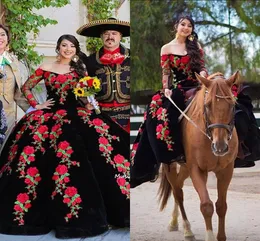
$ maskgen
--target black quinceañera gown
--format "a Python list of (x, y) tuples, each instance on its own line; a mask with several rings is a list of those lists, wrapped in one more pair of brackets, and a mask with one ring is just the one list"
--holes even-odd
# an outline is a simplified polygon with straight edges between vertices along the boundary
[(16, 126), (9, 137), (0, 156), (0, 233), (13, 234), (34, 235), (47, 233), (52, 230), (56, 230), (56, 237), (60, 238), (75, 237), (86, 237), (100, 234), (106, 231), (109, 225), (120, 227), (129, 227), (129, 171), (130, 165), (129, 160), (129, 134), (107, 116), (102, 113), (98, 114), (81, 106), (72, 91), (79, 79), (75, 71), (65, 74), (59, 74), (38, 68), (23, 87), (23, 91), (33, 108), (37, 103), (30, 90), (43, 78), (47, 87), (48, 99), (54, 98), (55, 104), (49, 109), (36, 110), (24, 116)]
[[(145, 182), (153, 180), (157, 175), (160, 163), (170, 164), (184, 154), (182, 143), (181, 127), (178, 121), (180, 113), (164, 95), (163, 91), (157, 91), (153, 97), (144, 115), (144, 120), (139, 129), (137, 137), (133, 145), (131, 153), (131, 187), (133, 188)], [(235, 124), (239, 139), (239, 149), (242, 154), (235, 159), (235, 167), (250, 167), (255, 165), (254, 162), (260, 159), (260, 132), (257, 125), (256, 120), (252, 112), (253, 108), (250, 97), (242, 92), (239, 92), (235, 84), (232, 90), (237, 99), (235, 118)], [(199, 83), (190, 67), (190, 59), (189, 55), (180, 55), (170, 54), (161, 56), (161, 65), (163, 70), (167, 70), (171, 74), (172, 82), (168, 84), (173, 93), (171, 97), (180, 109), (185, 110), (185, 103), (193, 98), (199, 86)], [(203, 56), (203, 52), (201, 49), (201, 68), (198, 72), (205, 70)]]

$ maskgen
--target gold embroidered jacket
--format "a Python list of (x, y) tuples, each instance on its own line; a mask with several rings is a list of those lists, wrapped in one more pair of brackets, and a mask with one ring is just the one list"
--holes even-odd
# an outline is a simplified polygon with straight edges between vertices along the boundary
[(102, 89), (97, 96), (97, 101), (105, 103), (115, 101), (119, 103), (130, 103), (130, 50), (126, 48), (122, 45), (120, 45), (120, 51), (125, 57), (125, 58), (122, 64), (116, 64), (113, 66), (109, 65), (105, 65), (100, 62), (100, 57), (104, 54), (103, 47), (97, 52), (91, 55), (84, 60), (83, 60), (86, 65), (88, 72), (89, 76), (97, 76), (101, 80), (102, 84)]

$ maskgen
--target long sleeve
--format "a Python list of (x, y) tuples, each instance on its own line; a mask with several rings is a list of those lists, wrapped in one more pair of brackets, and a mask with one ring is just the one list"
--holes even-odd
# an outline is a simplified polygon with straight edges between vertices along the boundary
[(40, 68), (38, 68), (33, 75), (31, 75), (29, 79), (26, 81), (22, 87), (22, 91), (24, 95), (27, 99), (30, 105), (35, 108), (35, 107), (38, 103), (31, 90), (43, 79), (43, 75), (44, 71)]
[(169, 88), (169, 80), (171, 73), (170, 65), (169, 62), (170, 60), (168, 55), (162, 55), (161, 58), (162, 77), (162, 85), (163, 89), (165, 89)]
[(4, 141), (5, 137), (5, 133), (7, 129), (7, 121), (4, 110), (2, 104), (1, 100), (0, 102), (0, 146)]

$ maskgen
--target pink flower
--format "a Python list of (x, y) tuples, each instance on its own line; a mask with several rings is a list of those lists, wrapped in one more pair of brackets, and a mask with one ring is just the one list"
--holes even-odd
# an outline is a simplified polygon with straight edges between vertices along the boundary
[(64, 198), (63, 201), (63, 203), (67, 203), (66, 204), (70, 202), (70, 199), (68, 198)]
[(157, 94), (153, 96), (152, 99), (153, 100), (157, 102), (157, 101), (161, 99), (161, 98), (160, 94)]
[(126, 181), (123, 177), (119, 177), (118, 179), (117, 177), (117, 182), (120, 186), (124, 186), (126, 182)]
[(62, 175), (68, 172), (67, 166), (65, 165), (58, 165), (56, 169), (56, 172), (60, 174), (61, 175)]
[(23, 210), (22, 209), (19, 205), (15, 205), (14, 208), (15, 211), (22, 212)]
[(26, 209), (28, 209), (32, 206), (31, 203), (26, 203), (25, 206)]
[(34, 147), (30, 146), (26, 146), (23, 150), (26, 155), (28, 155), (33, 154), (35, 150), (34, 151)]
[(45, 125), (43, 125), (39, 127), (38, 132), (42, 134), (46, 132), (47, 130), (48, 132), (48, 127)]
[(114, 159), (115, 163), (120, 164), (122, 164), (123, 163), (125, 159), (122, 155), (118, 154), (114, 157)]
[(32, 177), (36, 176), (37, 173), (38, 175), (38, 169), (35, 167), (30, 167), (29, 169), (28, 167), (27, 174)]
[(17, 200), (21, 203), (25, 203), (28, 199), (29, 201), (29, 197), (27, 193), (21, 193), (17, 196)]
[(164, 125), (161, 124), (157, 125), (156, 130), (156, 132), (161, 132), (163, 128), (163, 126)]
[(102, 137), (99, 138), (99, 143), (105, 145), (107, 145), (109, 143), (107, 139), (108, 138)]
[(66, 191), (65, 189), (65, 194), (71, 197), (73, 197), (76, 193), (77, 195), (77, 188), (73, 187), (67, 187)]
[(64, 179), (63, 179), (65, 183), (68, 183), (70, 181), (69, 177), (64, 177)]
[(66, 148), (70, 146), (70, 144), (66, 141), (62, 141), (64, 142), (60, 142), (58, 146), (59, 148), (63, 150), (68, 149)]
[(103, 122), (101, 119), (97, 118), (94, 118), (96, 119), (93, 119), (93, 124), (96, 126), (100, 126), (104, 123)]

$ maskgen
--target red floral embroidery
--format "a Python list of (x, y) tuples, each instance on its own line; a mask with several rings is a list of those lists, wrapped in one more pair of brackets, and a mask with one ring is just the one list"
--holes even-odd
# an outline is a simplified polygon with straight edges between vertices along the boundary
[(59, 102), (63, 105), (66, 100), (67, 96), (69, 93), (70, 92), (66, 90), (72, 89), (76, 84), (78, 82), (77, 77), (78, 77), (76, 73), (74, 72), (70, 74), (62, 74), (50, 73), (50, 74), (46, 80), (46, 85), (50, 86), (52, 90), (55, 90), (57, 95), (60, 96)]
[(235, 98), (236, 97), (238, 96), (238, 89), (237, 85), (233, 85), (231, 89), (232, 92)]
[(14, 214), (16, 218), (13, 220), (19, 222), (19, 225), (24, 225), (24, 214), (29, 211), (28, 210), (31, 206), (31, 201), (29, 199), (29, 195), (26, 193), (21, 193), (17, 196), (16, 201), (14, 206), (14, 210), (13, 214)]
[(19, 178), (24, 178), (24, 181), (26, 185), (27, 193), (23, 193), (18, 195), (14, 207), (15, 212), (14, 213), (15, 216), (14, 221), (18, 221), (20, 225), (24, 225), (24, 221), (23, 218), (25, 214), (31, 206), (30, 194), (31, 195), (33, 200), (37, 198), (36, 188), (41, 180), (41, 178), (38, 169), (35, 167), (29, 167), (25, 173), (25, 170), (26, 166), (31, 164), (31, 163), (35, 161), (35, 153), (36, 149), (32, 146), (25, 146), (19, 158), (19, 162), (18, 163), (16, 172), (19, 172)]
[(172, 140), (171, 136), (169, 136), (170, 132), (168, 127), (168, 123), (167, 122), (163, 124), (158, 124), (156, 128), (156, 135), (157, 139), (159, 139), (166, 142), (167, 146), (167, 148), (170, 152), (171, 151), (173, 150), (172, 145), (175, 143)]
[(120, 187), (122, 194), (126, 195), (128, 199), (129, 197), (130, 199), (130, 183), (126, 181), (127, 180), (123, 177), (118, 177), (116, 181), (117, 181), (117, 182)]
[[(107, 163), (111, 164), (120, 174), (124, 176), (124, 178), (129, 178), (130, 164), (126, 158), (119, 154), (115, 155), (113, 161), (111, 157), (113, 149), (111, 142), (115, 140), (120, 141), (119, 137), (111, 135), (109, 132), (109, 128), (110, 128), (104, 121), (98, 118), (96, 118), (92, 120), (90, 118), (92, 111), (90, 111), (84, 108), (78, 108), (78, 115), (83, 119), (84, 123), (88, 123), (89, 127), (94, 127), (96, 131), (100, 136), (98, 140), (99, 144), (99, 149), (102, 153), (101, 155), (105, 157)], [(122, 193), (125, 194), (129, 199), (129, 191), (127, 191), (128, 184), (127, 183), (124, 187), (120, 185), (119, 185)]]
[(152, 100), (150, 104), (150, 112), (149, 112), (152, 116), (152, 118), (156, 117), (156, 112), (158, 108), (162, 105), (162, 97), (159, 93), (157, 94), (152, 97)]
[(67, 187), (65, 191), (65, 195), (63, 195), (63, 202), (68, 205), (68, 206), (70, 209), (70, 213), (67, 214), (65, 218), (66, 222), (68, 222), (71, 217), (72, 219), (72, 216), (76, 216), (74, 217), (78, 218), (78, 212), (81, 208), (79, 204), (82, 202), (82, 201), (79, 194), (78, 193), (77, 189), (74, 187)]
[(37, 100), (34, 97), (31, 91), (31, 89), (37, 85), (43, 78), (43, 70), (39, 68), (35, 71), (35, 74), (31, 75), (29, 79), (25, 82), (21, 89), (24, 95), (28, 100), (31, 106), (34, 107), (38, 104)]
[[(125, 180), (128, 179), (130, 175), (130, 162), (123, 156), (119, 154), (118, 153), (115, 157), (114, 155), (114, 162), (119, 173), (122, 173), (122, 175), (119, 175), (118, 179), (117, 177), (117, 182), (121, 190), (122, 194), (126, 195), (128, 199), (129, 197), (130, 199), (130, 185), (128, 181)], [(123, 180), (125, 181), (122, 181)]]
[(134, 163), (134, 160), (136, 153), (139, 143), (138, 141), (137, 143), (135, 143), (133, 144), (130, 156), (131, 160), (131, 164), (133, 167)]
[[(171, 68), (175, 68), (179, 71), (181, 71), (186, 75), (188, 80), (196, 81), (196, 79), (194, 76), (192, 71), (191, 70), (189, 62), (190, 62), (190, 56), (186, 55), (184, 56), (170, 55), (169, 59)], [(174, 88), (177, 88), (178, 84), (182, 81), (178, 81), (173, 74), (173, 82), (172, 84)]]
[(67, 205), (70, 209), (69, 213), (64, 217), (67, 223), (74, 215), (77, 219), (78, 217), (78, 212), (81, 208), (79, 204), (81, 203), (81, 199), (79, 194), (77, 193), (77, 189), (74, 187), (67, 187), (67, 185), (70, 181), (69, 175), (69, 170), (71, 166), (75, 166), (79, 167), (80, 166), (79, 162), (73, 161), (71, 161), (71, 154), (73, 153), (73, 149), (67, 141), (61, 141), (58, 145), (56, 154), (58, 158), (61, 158), (60, 164), (57, 166), (52, 178), (52, 180), (54, 180), (56, 185), (54, 190), (51, 196), (53, 200), (57, 194), (59, 194), (64, 197), (63, 198), (63, 203)]
[(11, 174), (12, 170), (10, 166), (11, 163), (16, 156), (17, 155), (18, 145), (16, 145), (16, 142), (11, 146), (8, 158), (8, 162), (1, 168), (0, 173), (1, 174), (5, 172), (6, 171), (10, 172), (8, 173)]
[(67, 115), (67, 111), (63, 109), (60, 109), (54, 114), (52, 119), (56, 121), (54, 125), (51, 130), (50, 135), (49, 133), (51, 147), (57, 150), (57, 146), (56, 142), (58, 138), (62, 133), (62, 128), (61, 128), (64, 123), (71, 123), (71, 121), (65, 118)]
[[(161, 107), (162, 103), (162, 94), (158, 93), (152, 97), (152, 99), (151, 103), (149, 107), (149, 115), (150, 113), (152, 118), (155, 118), (163, 123), (158, 124), (156, 128), (156, 138), (161, 140), (165, 142), (167, 144), (167, 148), (169, 151), (173, 151), (172, 146), (174, 143), (172, 140), (172, 137), (168, 134), (170, 134), (169, 127), (169, 122), (167, 110), (166, 108)], [(140, 134), (142, 133), (142, 129), (138, 131)]]
[(35, 71), (35, 75), (38, 76), (42, 76), (43, 74), (43, 70), (40, 68), (39, 68)]

